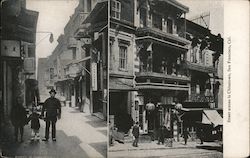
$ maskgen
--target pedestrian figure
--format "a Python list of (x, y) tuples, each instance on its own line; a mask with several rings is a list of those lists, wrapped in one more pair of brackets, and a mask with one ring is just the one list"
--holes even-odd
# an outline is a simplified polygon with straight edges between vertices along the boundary
[(135, 139), (134, 140), (133, 145), (134, 147), (138, 147), (139, 135), (139, 124), (137, 121), (136, 124), (133, 126), (132, 133)]
[(30, 120), (31, 122), (31, 126), (32, 132), (31, 134), (32, 138), (31, 136), (31, 141), (36, 140), (38, 140), (39, 142), (40, 138), (39, 131), (40, 127), (40, 123), (39, 119), (40, 115), (38, 114), (37, 109), (38, 108), (34, 107), (32, 109), (32, 114), (28, 117), (27, 124)]
[(109, 145), (112, 146), (113, 146), (113, 130), (114, 128), (111, 122), (109, 120)]
[(204, 138), (204, 132), (202, 128), (200, 130), (200, 139), (201, 143), (199, 144), (203, 144)]
[(190, 133), (186, 130), (188, 129), (184, 129), (182, 136), (184, 138), (185, 144), (186, 146), (187, 142), (188, 137), (191, 137)]
[(44, 117), (44, 112), (46, 111), (45, 121), (46, 121), (45, 138), (41, 139), (44, 141), (48, 141), (49, 137), (49, 133), (50, 125), (52, 125), (52, 140), (55, 141), (56, 141), (56, 125), (57, 119), (60, 119), (61, 117), (61, 106), (60, 101), (56, 98), (55, 97), (56, 91), (53, 89), (51, 89), (49, 93), (50, 93), (50, 97), (46, 100), (43, 106), (41, 116)]
[(160, 126), (159, 131), (158, 144), (162, 143), (163, 145), (164, 143), (165, 138), (166, 132), (165, 134), (166, 131), (165, 126)]
[(19, 96), (17, 99), (17, 101), (15, 105), (17, 106), (13, 106), (11, 112), (11, 121), (13, 126), (14, 126), (15, 136), (15, 140), (17, 143), (18, 139), (18, 134), (20, 131), (20, 142), (23, 142), (23, 134), (24, 130), (23, 128), (27, 121), (27, 118), (26, 111), (22, 104), (22, 100)]

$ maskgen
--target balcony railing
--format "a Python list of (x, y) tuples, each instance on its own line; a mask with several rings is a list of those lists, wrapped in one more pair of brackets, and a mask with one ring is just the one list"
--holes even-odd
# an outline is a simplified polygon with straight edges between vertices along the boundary
[(137, 29), (137, 35), (142, 36), (140, 35), (145, 35), (150, 36), (148, 35), (155, 37), (162, 37), (168, 39), (173, 43), (179, 42), (178, 43), (183, 46), (188, 44), (191, 42), (185, 39), (186, 38), (181, 37), (177, 34), (173, 34), (165, 32), (162, 31), (162, 30), (154, 28), (148, 27), (142, 27)]
[(139, 66), (140, 73), (139, 73), (140, 75), (145, 74), (157, 77), (166, 78), (179, 79), (190, 80), (190, 77), (189, 79), (187, 71), (188, 70), (184, 69), (184, 65), (180, 64), (176, 66), (170, 66), (163, 65), (165, 66), (159, 66), (156, 68), (155, 69), (154, 65), (145, 63), (146, 64), (141, 63)]
[(216, 68), (212, 66), (207, 66), (203, 64), (197, 63), (188, 62), (187, 60), (186, 64), (188, 69), (189, 69), (202, 72), (209, 73), (216, 73)]
[(199, 102), (210, 103), (214, 103), (214, 96), (212, 95), (205, 95), (204, 93), (202, 94), (192, 94), (190, 95), (188, 100), (185, 101), (189, 102)]
[(165, 79), (176, 80), (189, 81), (191, 80), (190, 77), (183, 75), (167, 74), (160, 72), (145, 71), (141, 71), (141, 72), (136, 73), (136, 76), (139, 78), (152, 78)]

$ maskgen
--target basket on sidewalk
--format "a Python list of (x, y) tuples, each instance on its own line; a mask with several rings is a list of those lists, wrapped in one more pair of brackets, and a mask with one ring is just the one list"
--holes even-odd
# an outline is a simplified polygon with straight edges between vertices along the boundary
[(168, 147), (173, 147), (173, 139), (171, 138), (165, 138), (165, 146)]

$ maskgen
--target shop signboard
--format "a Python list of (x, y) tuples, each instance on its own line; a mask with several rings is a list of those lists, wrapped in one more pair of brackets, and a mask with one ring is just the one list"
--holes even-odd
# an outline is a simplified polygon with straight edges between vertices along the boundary
[(2, 40), (1, 43), (1, 56), (8, 57), (21, 57), (20, 48), (20, 41), (12, 40)]
[(35, 61), (35, 57), (26, 57), (24, 60), (24, 70), (26, 73), (30, 73), (34, 74), (36, 69)]
[(92, 63), (91, 66), (91, 72), (92, 86), (92, 91), (97, 91), (97, 63)]

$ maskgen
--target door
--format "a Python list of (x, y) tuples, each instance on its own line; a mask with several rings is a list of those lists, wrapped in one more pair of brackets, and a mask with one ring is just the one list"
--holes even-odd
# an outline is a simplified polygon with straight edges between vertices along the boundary
[(148, 133), (148, 121), (146, 117), (146, 110), (144, 105), (140, 105), (139, 108), (139, 121), (140, 129), (141, 133), (146, 134)]

